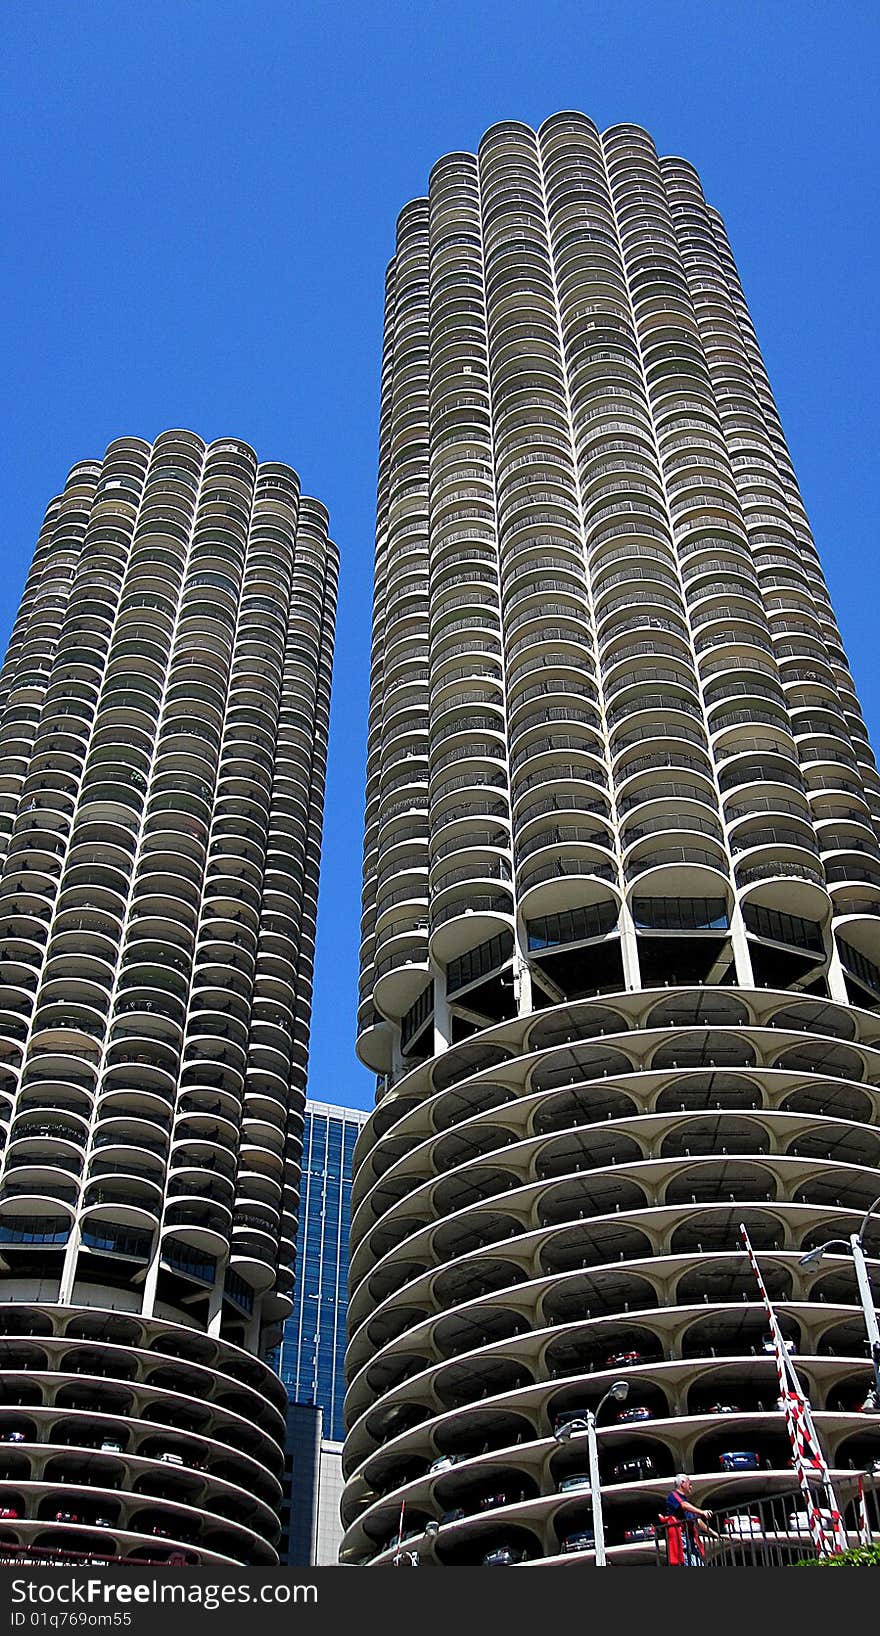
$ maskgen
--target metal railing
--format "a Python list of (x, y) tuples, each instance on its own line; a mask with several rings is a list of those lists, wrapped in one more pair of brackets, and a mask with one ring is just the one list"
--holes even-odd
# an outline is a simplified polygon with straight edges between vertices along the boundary
[[(811, 1536), (802, 1491), (795, 1487), (758, 1499), (742, 1498), (737, 1505), (714, 1510), (708, 1528), (699, 1535), (703, 1567), (786, 1567), (821, 1555)], [(849, 1547), (880, 1543), (880, 1472), (856, 1472), (832, 1479), (842, 1512)], [(656, 1566), (669, 1566), (669, 1527), (659, 1520), (655, 1530)], [(859, 1504), (858, 1477), (862, 1476), (863, 1506)], [(823, 1505), (820, 1494), (816, 1502)]]

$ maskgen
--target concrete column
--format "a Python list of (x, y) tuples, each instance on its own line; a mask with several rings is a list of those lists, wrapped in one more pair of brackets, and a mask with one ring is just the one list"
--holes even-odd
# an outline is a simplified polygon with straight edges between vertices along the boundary
[(755, 988), (755, 983), (745, 924), (740, 903), (736, 901), (733, 908), (730, 930), (738, 986), (745, 988)]
[(514, 998), (518, 1017), (531, 1015), (534, 1009), (532, 975), (523, 941), (528, 936), (524, 926), (518, 926), (515, 939), (513, 965)]
[(142, 1312), (145, 1317), (153, 1317), (157, 1289), (159, 1265), (160, 1242), (158, 1238), (147, 1271), (144, 1284), (142, 1307)]
[(73, 1226), (70, 1238), (67, 1244), (60, 1282), (58, 1299), (60, 1304), (71, 1304), (76, 1274), (77, 1259), (81, 1241), (80, 1221), (76, 1221)]
[(401, 1048), (401, 1032), (399, 1024), (394, 1024), (393, 1028), (392, 1059), (390, 1081), (392, 1085), (398, 1081), (408, 1069), (404, 1060)]
[(624, 977), (624, 985), (627, 991), (636, 992), (642, 988), (638, 955), (637, 936), (634, 920), (628, 902), (623, 902), (620, 909), (619, 920), (620, 943)]
[(262, 1305), (262, 1298), (258, 1297), (255, 1302), (253, 1313), (247, 1327), (244, 1344), (246, 1350), (250, 1351), (256, 1356), (260, 1356), (260, 1337), (262, 1325), (261, 1309)]
[(222, 1312), (225, 1283), (225, 1272), (219, 1275), (210, 1293), (207, 1323), (207, 1333), (214, 1338), (219, 1338), (221, 1330)]
[(844, 970), (834, 935), (830, 927), (823, 932), (823, 936), (828, 964), (827, 969), (827, 978), (830, 996), (834, 1000), (848, 1005), (850, 1003), (845, 980)]
[(435, 971), (433, 979), (434, 998), (433, 1047), (434, 1055), (441, 1054), (450, 1047), (452, 1031), (452, 1019), (446, 992), (446, 972)]

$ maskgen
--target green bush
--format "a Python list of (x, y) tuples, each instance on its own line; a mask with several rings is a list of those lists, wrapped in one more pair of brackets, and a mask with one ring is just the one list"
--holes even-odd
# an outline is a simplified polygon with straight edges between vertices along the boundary
[(880, 1566), (880, 1546), (872, 1545), (865, 1547), (856, 1547), (830, 1557), (803, 1558), (792, 1565), (797, 1567), (806, 1566), (833, 1567), (844, 1566)]

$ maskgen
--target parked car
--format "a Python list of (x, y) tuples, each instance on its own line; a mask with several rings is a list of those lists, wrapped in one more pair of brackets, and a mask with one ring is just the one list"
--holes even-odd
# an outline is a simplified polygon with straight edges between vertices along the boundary
[(555, 1415), (553, 1419), (553, 1426), (555, 1433), (567, 1428), (573, 1431), (586, 1431), (588, 1424), (588, 1411), (582, 1408), (573, 1408)]
[(407, 1528), (399, 1536), (397, 1530), (390, 1536), (384, 1549), (388, 1549), (399, 1544), (402, 1546), (423, 1537), (424, 1530), (421, 1526), (415, 1525)]
[(513, 1565), (525, 1560), (525, 1550), (521, 1547), (505, 1546), (497, 1547), (485, 1554), (482, 1560), (482, 1566)]
[[(789, 1515), (788, 1522), (789, 1531), (796, 1533), (809, 1535), (810, 1531), (809, 1517), (807, 1511), (795, 1511)], [(827, 1528), (833, 1526), (833, 1513), (827, 1509), (820, 1509), (819, 1513), (823, 1526)]]
[(485, 1496), (479, 1501), (478, 1508), (481, 1511), (493, 1510), (513, 1502), (522, 1496), (502, 1491), (497, 1491)]
[(576, 1414), (569, 1418), (559, 1420), (555, 1425), (554, 1429), (556, 1438), (566, 1440), (572, 1437), (586, 1434), (588, 1430), (588, 1422), (585, 1416)]
[(708, 1414), (718, 1415), (723, 1414), (733, 1414), (742, 1412), (739, 1404), (721, 1401), (708, 1406), (704, 1412)]
[(427, 1473), (429, 1475), (437, 1474), (452, 1468), (462, 1457), (457, 1455), (442, 1455), (436, 1459), (428, 1466)]
[(570, 1553), (591, 1550), (595, 1548), (595, 1536), (592, 1530), (581, 1530), (570, 1533), (563, 1537), (561, 1544), (563, 1553)]
[(54, 1515), (54, 1521), (58, 1523), (77, 1524), (81, 1524), (81, 1519), (79, 1515), (75, 1513), (63, 1510), (59, 1510)]
[(731, 1536), (749, 1536), (762, 1533), (762, 1529), (760, 1517), (755, 1515), (738, 1514), (725, 1518), (723, 1525), (724, 1532)]
[(100, 1450), (104, 1452), (114, 1452), (121, 1453), (123, 1445), (120, 1439), (112, 1437), (104, 1437), (99, 1445)]
[(439, 1520), (442, 1525), (455, 1522), (462, 1519), (466, 1514), (464, 1508), (459, 1506), (443, 1511), (440, 1516)]
[(108, 1517), (101, 1516), (94, 1518), (92, 1526), (100, 1528), (109, 1528), (113, 1525)]
[(635, 1543), (654, 1540), (656, 1536), (656, 1526), (652, 1523), (647, 1523), (640, 1525), (635, 1525), (623, 1531), (623, 1543)]
[(612, 1468), (612, 1480), (616, 1482), (627, 1482), (652, 1478), (658, 1475), (656, 1464), (652, 1457), (648, 1455), (643, 1455), (618, 1462)]
[(25, 1433), (19, 1430), (4, 1432), (0, 1437), (0, 1442), (14, 1444), (21, 1443), (26, 1441)]
[(164, 1451), (159, 1456), (160, 1462), (177, 1467), (182, 1467), (185, 1463), (183, 1457), (178, 1453), (168, 1451)]
[(633, 1405), (618, 1412), (615, 1417), (617, 1423), (639, 1423), (653, 1419), (653, 1412), (649, 1407)]
[[(762, 1341), (762, 1351), (767, 1355), (775, 1355), (775, 1345), (773, 1339), (769, 1337)], [(784, 1342), (785, 1349), (790, 1354), (796, 1353), (796, 1346), (794, 1340), (786, 1339)]]
[(606, 1368), (618, 1368), (627, 1367), (639, 1364), (645, 1361), (644, 1355), (639, 1350), (629, 1350), (611, 1354), (606, 1360)]
[(719, 1457), (719, 1463), (723, 1471), (756, 1470), (760, 1468), (760, 1458), (756, 1451), (725, 1451)]
[(588, 1474), (573, 1474), (561, 1479), (558, 1484), (558, 1493), (575, 1493), (590, 1489), (591, 1481)]
[(0, 1506), (0, 1519), (9, 1520), (14, 1520), (19, 1518), (20, 1514), (16, 1507), (8, 1506)]

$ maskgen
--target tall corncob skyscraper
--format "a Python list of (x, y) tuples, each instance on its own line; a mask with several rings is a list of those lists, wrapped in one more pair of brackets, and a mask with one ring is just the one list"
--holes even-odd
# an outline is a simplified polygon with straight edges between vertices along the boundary
[(150, 445), (134, 438), (112, 443), (103, 460), (78, 463), (47, 512), (0, 680), (0, 1100), (6, 1134), (0, 1185), (0, 1429), (3, 1452), (4, 1540), (23, 1546), (159, 1557), (186, 1545), (191, 1559), (273, 1562), (286, 1395), (262, 1359), (290, 1308), (311, 995), (337, 570), (325, 508), (301, 495), (293, 469), (259, 461), (246, 445), (170, 430)]
[[(493, 126), (475, 154), (451, 153), (433, 168), (428, 194), (402, 210), (387, 285), (367, 794), (359, 1055), (380, 1076), (378, 1105), (359, 1142), (353, 1194), (346, 1507), (348, 1560), (384, 1560), (404, 1503), (409, 1528), (443, 1520), (428, 1561), (468, 1565), (493, 1551), (568, 1562), (589, 1524), (589, 1500), (558, 1485), (584, 1469), (584, 1449), (554, 1442), (553, 1426), (578, 1406), (595, 1405), (626, 1357), (631, 1403), (652, 1418), (615, 1424), (602, 1436), (610, 1541), (624, 1559), (653, 1547), (623, 1542), (625, 1531), (655, 1517), (671, 1471), (694, 1469), (701, 1499), (721, 1503), (731, 1486), (791, 1481), (762, 1311), (737, 1238), (745, 1220), (794, 1341), (833, 1463), (844, 1469), (879, 1451), (877, 1433), (850, 1412), (867, 1387), (864, 1332), (849, 1258), (801, 1269), (803, 1249), (854, 1230), (879, 1189), (880, 780), (723, 223), (685, 160), (658, 157), (647, 133), (627, 124), (601, 134), (583, 114), (560, 113), (536, 132), (516, 122)], [(727, 1449), (754, 1451), (775, 1474), (725, 1475), (718, 1459)]]

